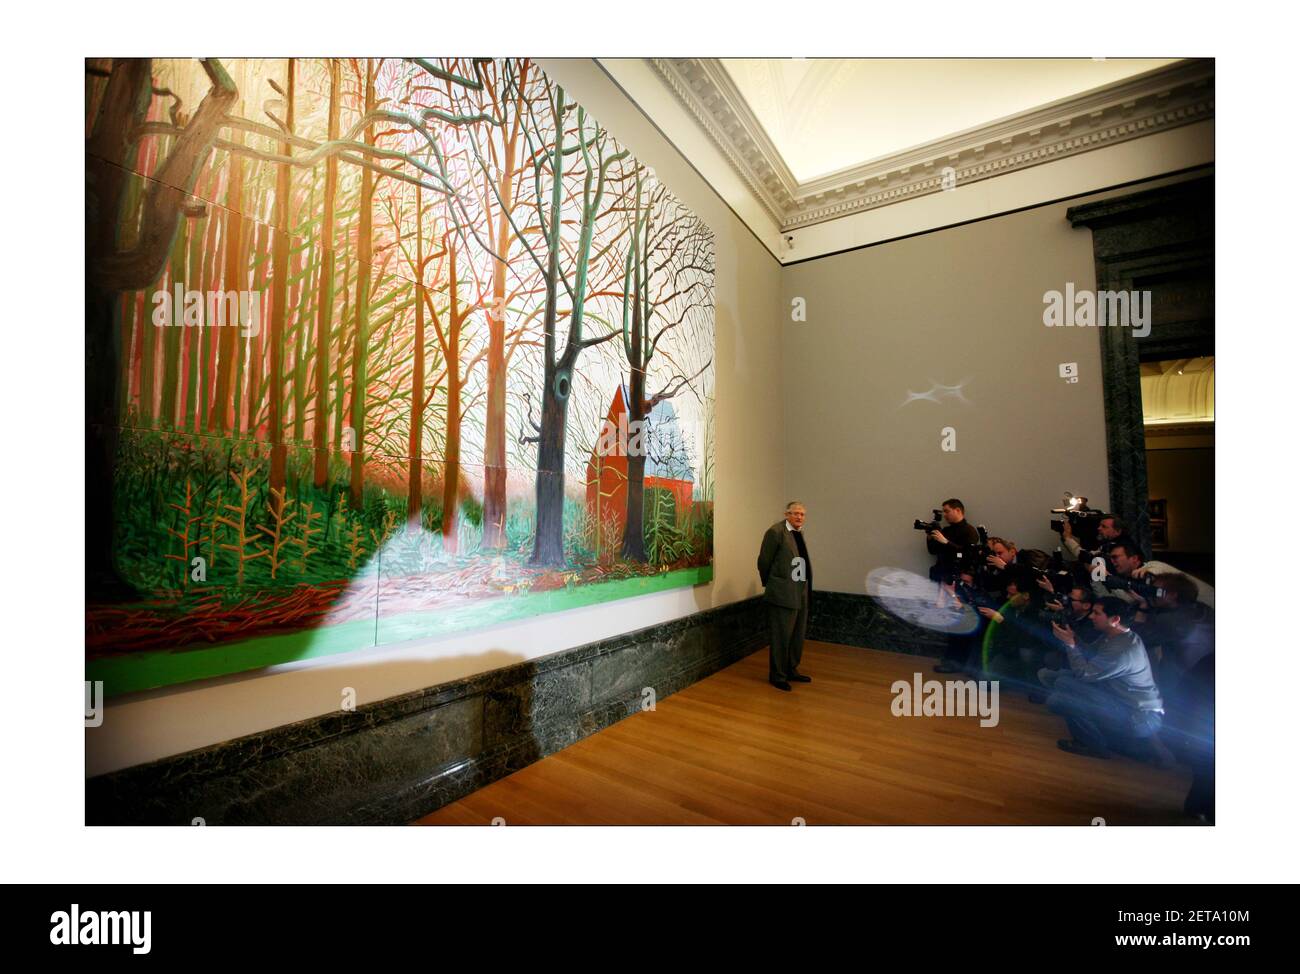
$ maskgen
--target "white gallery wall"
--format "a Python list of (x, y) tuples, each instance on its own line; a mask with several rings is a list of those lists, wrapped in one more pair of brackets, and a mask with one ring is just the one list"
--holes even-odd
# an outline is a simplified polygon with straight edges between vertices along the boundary
[[(1158, 180), (786, 266), (782, 271), (783, 347), (787, 489), (808, 505), (807, 527), (817, 589), (864, 593), (866, 574), (875, 567), (900, 567), (923, 574), (933, 561), (912, 523), (953, 495), (965, 502), (969, 519), (1022, 546), (1053, 550), (1059, 540), (1048, 525), (1066, 490), (1085, 495), (1092, 507), (1105, 508), (1109, 501), (1099, 337), (1095, 328), (1044, 326), (1045, 292), (1096, 288), (1091, 231), (1072, 228), (1065, 213), (1073, 205), (1161, 185), (1172, 180)], [(805, 301), (806, 321), (792, 321), (795, 299)], [(1078, 382), (1062, 378), (1060, 366), (1077, 364)]]

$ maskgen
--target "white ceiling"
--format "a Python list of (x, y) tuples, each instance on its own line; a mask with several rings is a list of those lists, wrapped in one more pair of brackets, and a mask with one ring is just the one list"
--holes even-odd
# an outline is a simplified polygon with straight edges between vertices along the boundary
[(1177, 59), (722, 59), (721, 63), (796, 180), (803, 183), (1069, 97), (1174, 63)]
[(640, 109), (779, 262), (789, 263), (1089, 193), (1211, 166), (1214, 159), (1214, 59), (1008, 59), (910, 60), (619, 58), (598, 60), (601, 68)]

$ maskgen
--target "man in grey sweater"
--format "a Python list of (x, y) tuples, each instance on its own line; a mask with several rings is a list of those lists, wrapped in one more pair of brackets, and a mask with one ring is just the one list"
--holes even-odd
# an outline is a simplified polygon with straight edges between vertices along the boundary
[(1164, 713), (1163, 704), (1142, 639), (1124, 624), (1132, 608), (1111, 595), (1094, 604), (1090, 621), (1103, 634), (1088, 657), (1079, 649), (1074, 632), (1053, 623), (1053, 632), (1066, 649), (1071, 673), (1057, 678), (1047, 702), (1049, 709), (1064, 716), (1073, 738), (1058, 741), (1058, 746), (1071, 753), (1102, 758), (1110, 757), (1111, 748), (1141, 753), (1160, 728)]

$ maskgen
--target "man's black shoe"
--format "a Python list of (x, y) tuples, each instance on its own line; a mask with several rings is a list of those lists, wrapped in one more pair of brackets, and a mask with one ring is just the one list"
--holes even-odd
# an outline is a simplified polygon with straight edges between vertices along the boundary
[(1037, 690), (1028, 692), (1028, 702), (1035, 704), (1040, 704), (1045, 703), (1047, 699), (1047, 695)]
[(775, 687), (784, 691), (791, 691), (792, 689), (791, 685), (785, 681), (768, 681)]
[(811, 677), (798, 673), (793, 673), (790, 677), (791, 681), (806, 683), (811, 683)]
[(1068, 739), (1058, 740), (1058, 747), (1066, 752), (1082, 756), (1103, 759), (1107, 759), (1111, 756), (1109, 752), (1098, 750)]

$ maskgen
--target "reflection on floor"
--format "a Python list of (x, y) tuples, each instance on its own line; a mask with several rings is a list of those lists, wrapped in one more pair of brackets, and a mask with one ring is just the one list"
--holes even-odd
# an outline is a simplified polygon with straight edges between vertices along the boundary
[(1061, 752), (1055, 742), (1066, 734), (1063, 720), (1006, 688), (1000, 693), (998, 726), (981, 727), (978, 717), (895, 717), (891, 711), (891, 684), (921, 671), (924, 679), (939, 679), (926, 658), (813, 642), (806, 645), (801, 670), (814, 680), (783, 693), (768, 685), (765, 649), (615, 725), (421, 819), (417, 824), (488, 825), (496, 818), (508, 825), (615, 824), (789, 824), (798, 817), (808, 824), (1091, 824), (1099, 817), (1109, 824), (1186, 824), (1181, 808), (1192, 778), (1184, 767), (1165, 772), (1124, 757), (1098, 761)]

